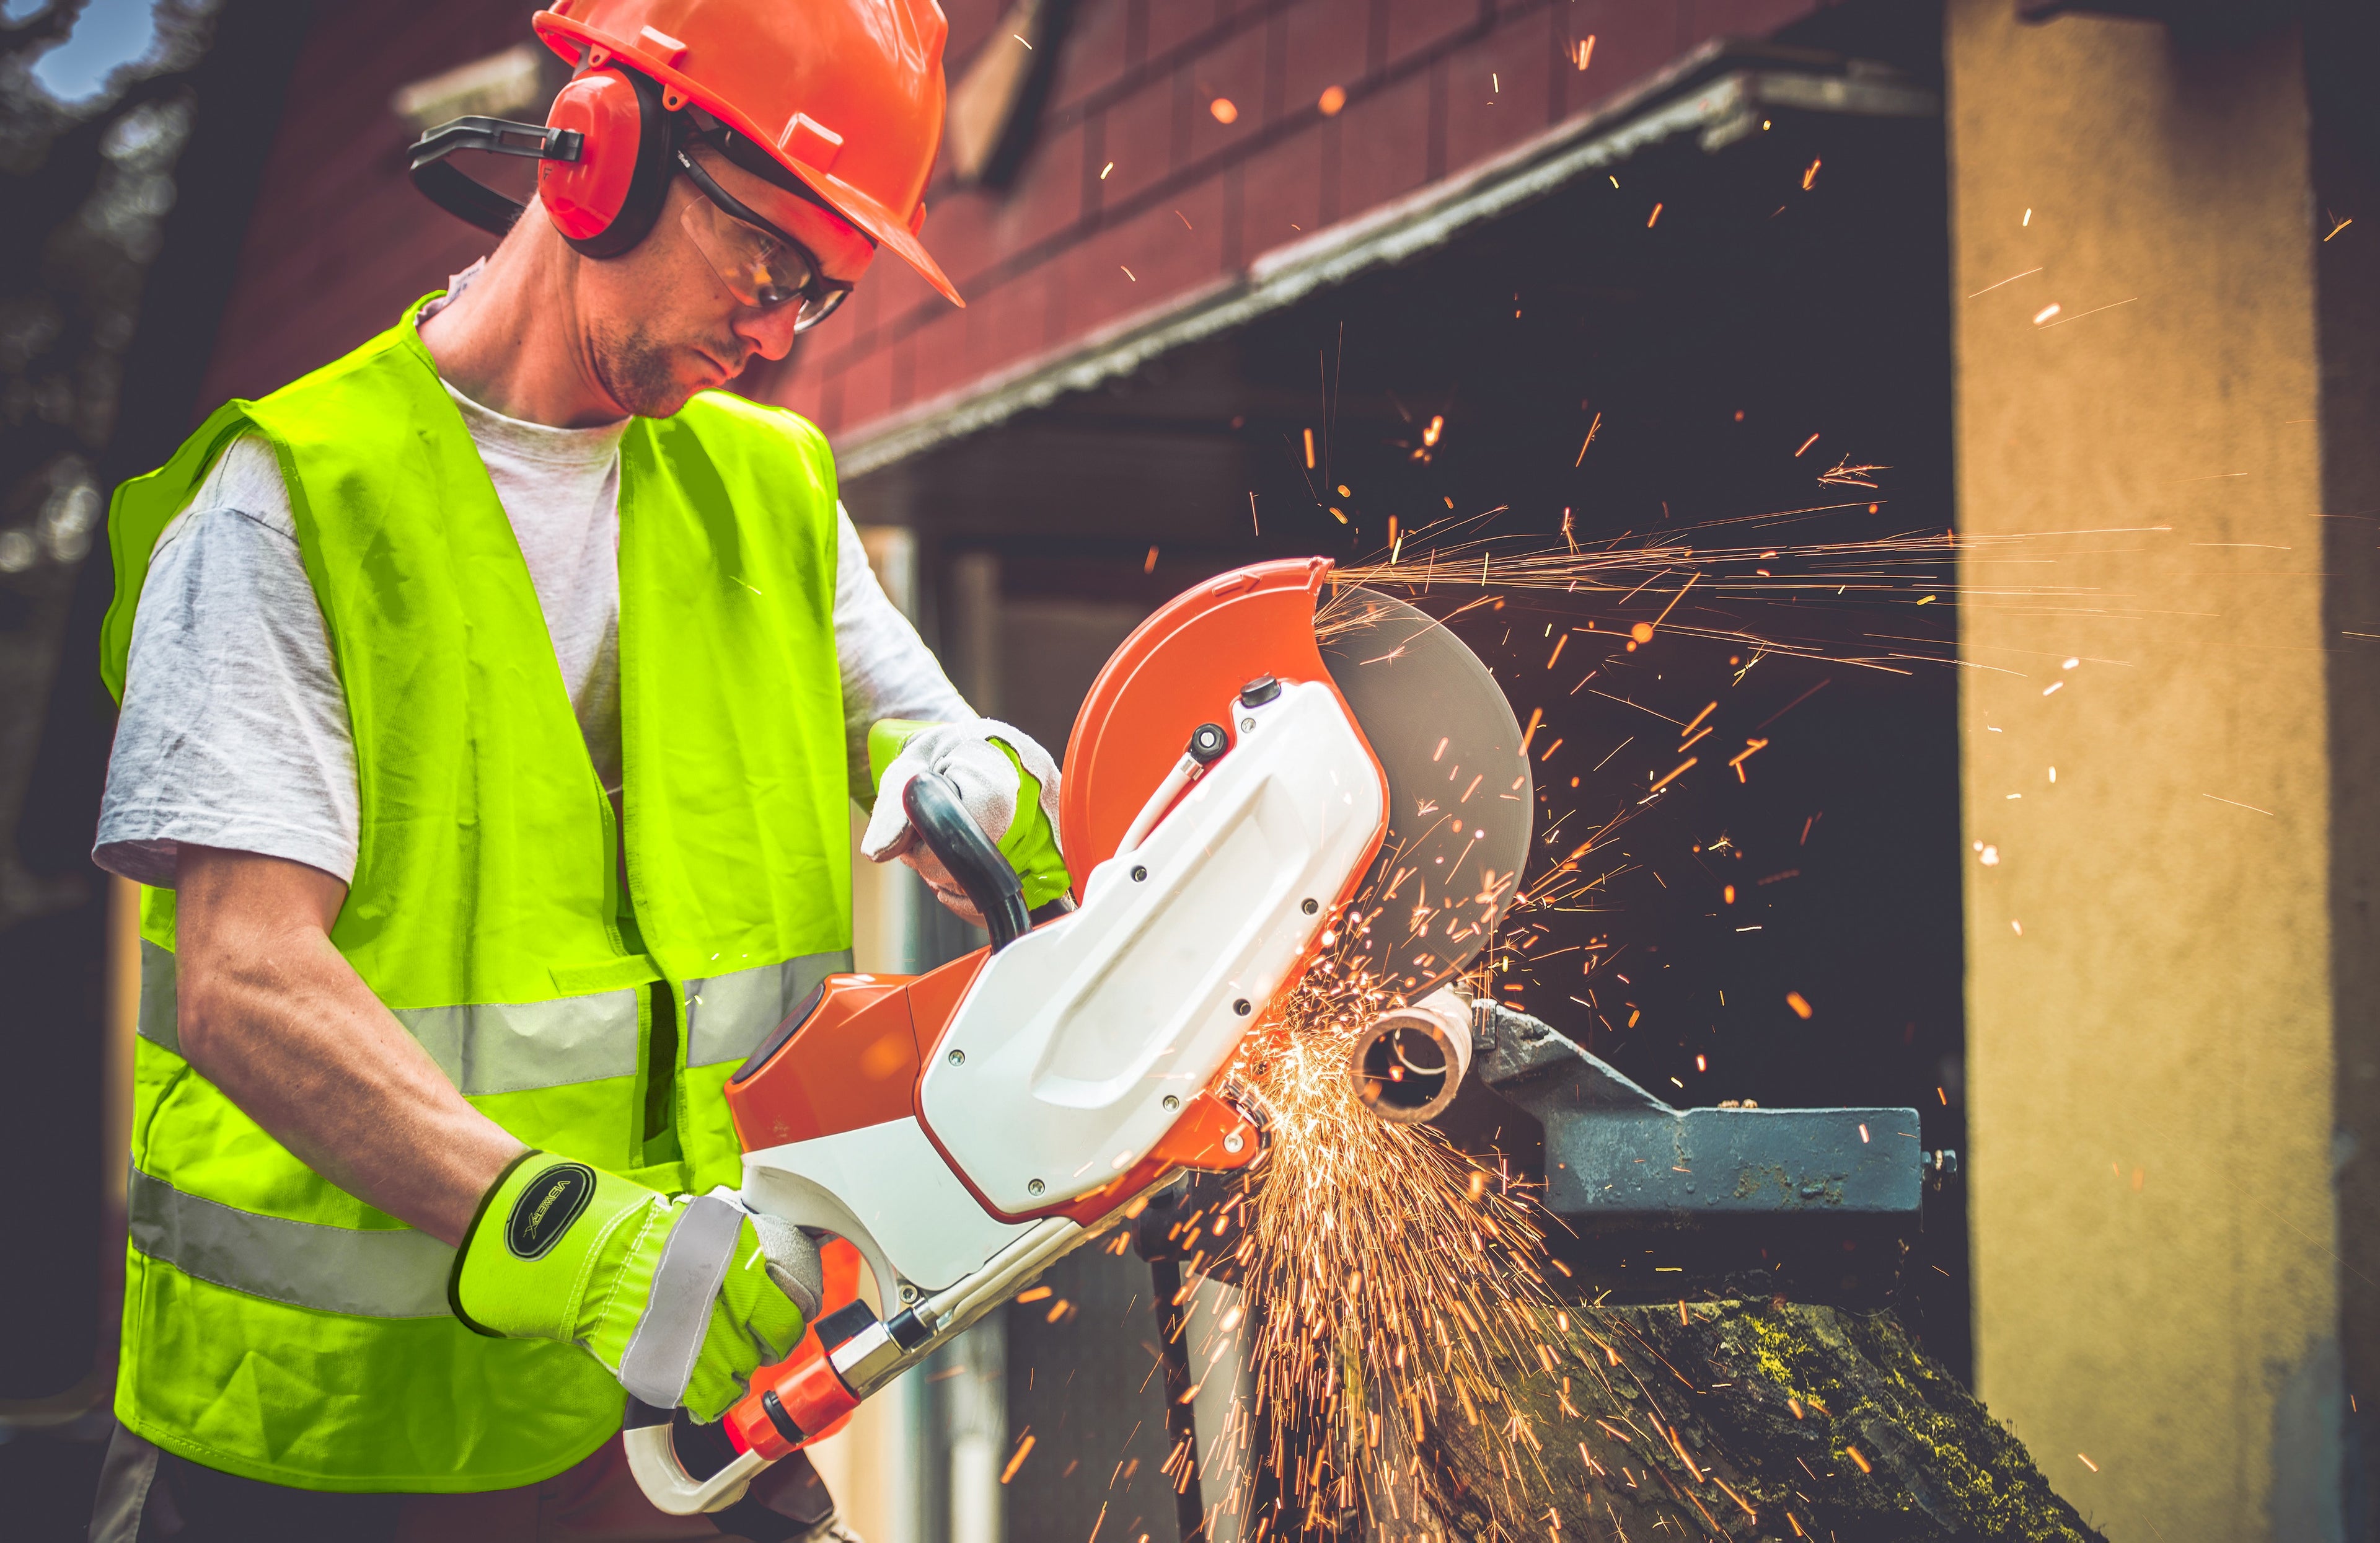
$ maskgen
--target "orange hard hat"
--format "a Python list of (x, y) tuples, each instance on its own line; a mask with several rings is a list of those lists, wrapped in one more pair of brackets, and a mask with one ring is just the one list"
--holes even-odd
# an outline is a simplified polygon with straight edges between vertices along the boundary
[(934, 0), (556, 0), (532, 18), (538, 36), (577, 68), (617, 65), (648, 76), (662, 88), (667, 109), (698, 108), (758, 145), (849, 222), (900, 256), (954, 304), (965, 302), (917, 237), (925, 216), (923, 193), (942, 133), (946, 97), (941, 55), (949, 24)]

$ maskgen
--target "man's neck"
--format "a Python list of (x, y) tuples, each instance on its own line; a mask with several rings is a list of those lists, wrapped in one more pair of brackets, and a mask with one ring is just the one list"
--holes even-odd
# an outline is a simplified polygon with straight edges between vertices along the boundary
[(533, 205), (523, 220), (539, 222), (536, 228), (518, 230), (499, 246), (464, 293), (421, 324), (421, 337), (443, 378), (461, 394), (504, 416), (559, 428), (591, 428), (616, 422), (627, 415), (604, 391), (596, 377), (571, 282), (577, 265)]

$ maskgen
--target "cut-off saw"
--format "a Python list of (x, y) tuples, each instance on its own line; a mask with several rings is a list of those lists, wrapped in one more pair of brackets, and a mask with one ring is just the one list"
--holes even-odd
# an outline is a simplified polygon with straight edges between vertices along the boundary
[(1208, 581), (1167, 603), (1124, 641), (1097, 677), (1074, 727), (1062, 788), (1062, 844), (1077, 890), (1036, 926), (1011, 869), (939, 776), (916, 777), (903, 796), (909, 820), (987, 917), (990, 945), (919, 977), (835, 974), (783, 1021), (729, 1082), (726, 1094), (743, 1147), (745, 1203), (855, 1249), (874, 1280), (879, 1308), (858, 1299), (823, 1313), (794, 1358), (756, 1377), (750, 1392), (712, 1428), (632, 1403), (625, 1442), (639, 1485), (662, 1510), (686, 1515), (735, 1504), (758, 1472), (836, 1428), (852, 1410), (1187, 1170), (1233, 1171), (1257, 1162), (1267, 1142), (1264, 1112), (1232, 1076), (1250, 1037), (1275, 1027), (1286, 999), (1310, 974), (1375, 1013), (1415, 1004), (1475, 960), (1514, 893), (1531, 835), (1534, 792), (1520, 727), (1489, 671), (1439, 621), (1389, 594), (1336, 583), (1319, 558), (1255, 565)]

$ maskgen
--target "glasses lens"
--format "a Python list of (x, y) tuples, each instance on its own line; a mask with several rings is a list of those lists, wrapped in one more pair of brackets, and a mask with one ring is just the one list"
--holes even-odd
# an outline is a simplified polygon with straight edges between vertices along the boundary
[[(741, 304), (770, 310), (799, 299), (817, 275), (811, 265), (799, 252), (756, 227), (728, 214), (704, 197), (688, 199), (680, 222), (691, 240)], [(797, 325), (810, 324), (833, 308), (828, 302), (815, 318), (805, 318)]]
[(805, 331), (821, 322), (835, 311), (851, 291), (844, 287), (829, 287), (821, 290), (813, 299), (806, 300), (797, 313), (795, 330), (798, 333)]

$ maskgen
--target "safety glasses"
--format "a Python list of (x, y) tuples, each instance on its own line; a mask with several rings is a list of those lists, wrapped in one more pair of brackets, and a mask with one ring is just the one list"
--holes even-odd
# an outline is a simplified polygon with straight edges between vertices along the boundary
[(727, 192), (686, 150), (675, 152), (679, 166), (703, 197), (687, 201), (680, 221), (685, 232), (741, 304), (768, 311), (795, 304), (795, 331), (799, 334), (829, 317), (854, 288), (852, 283), (825, 277), (818, 258), (807, 247)]

